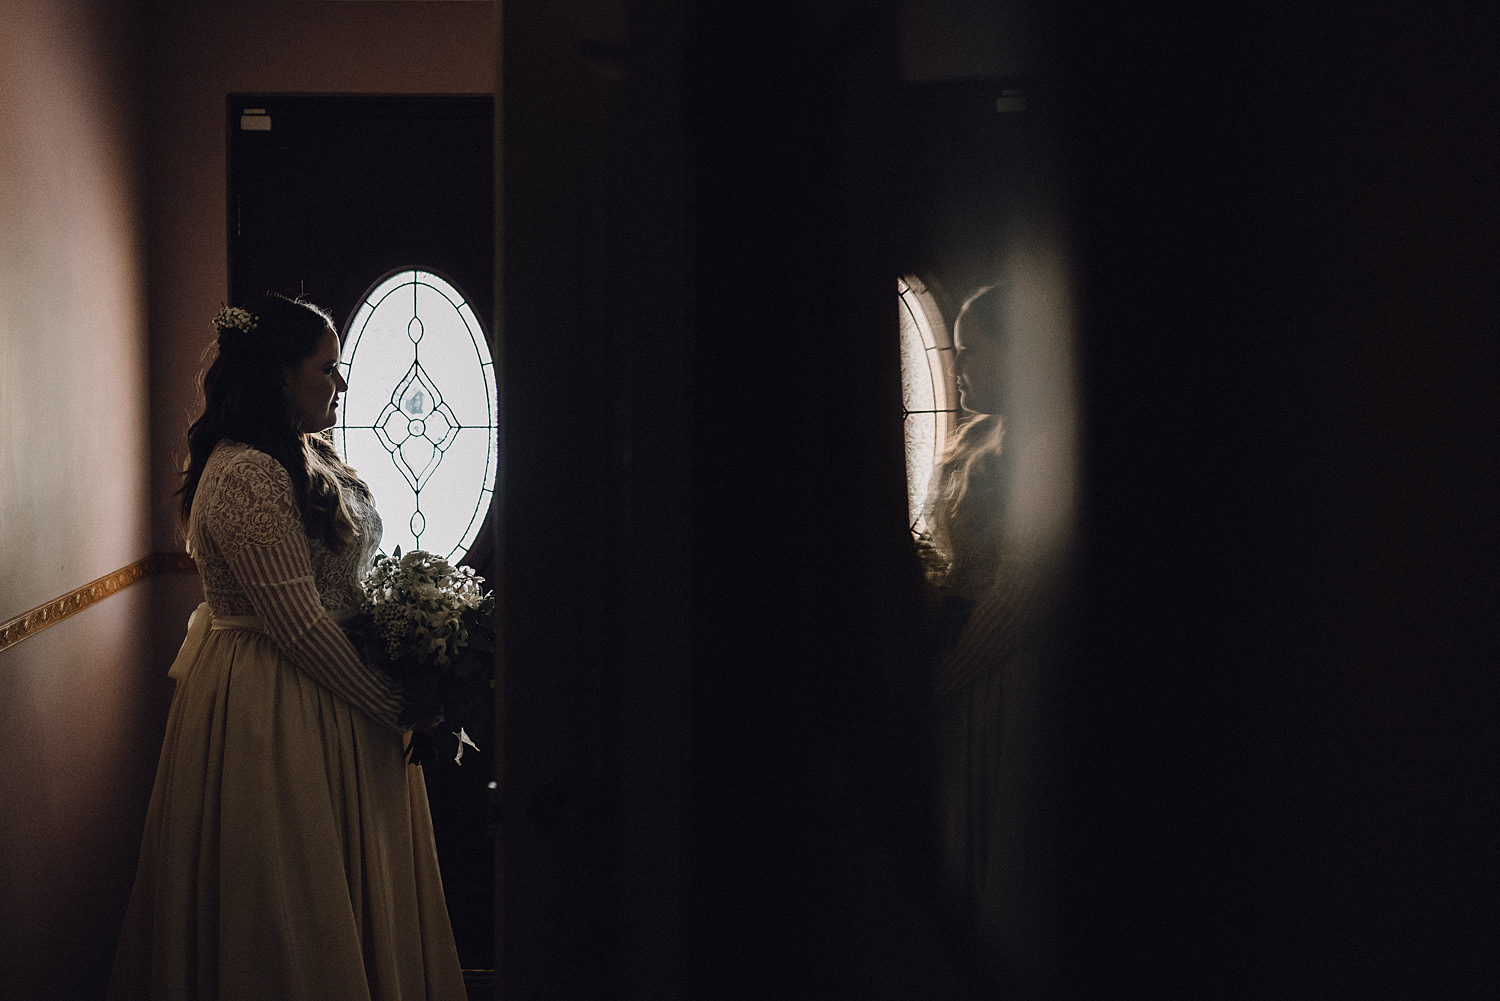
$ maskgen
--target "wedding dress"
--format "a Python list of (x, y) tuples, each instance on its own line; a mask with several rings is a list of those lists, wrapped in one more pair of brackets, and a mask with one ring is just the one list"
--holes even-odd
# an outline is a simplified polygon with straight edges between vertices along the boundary
[(203, 576), (205, 595), (171, 675), (177, 680), (141, 849), (138, 871), (117, 954), (110, 998), (134, 999), (463, 1001), (465, 990), (443, 893), (422, 772), (403, 761), (403, 738), (394, 723), (400, 705), (385, 682), (365, 666), (336, 623), (337, 613), (357, 605), (359, 576), (368, 566), (380, 537), (380, 522), (369, 500), (350, 490), (345, 497), (360, 534), (342, 553), (306, 536), (287, 472), (272, 457), (243, 445), (221, 441), (204, 469), (188, 525), (189, 546)]

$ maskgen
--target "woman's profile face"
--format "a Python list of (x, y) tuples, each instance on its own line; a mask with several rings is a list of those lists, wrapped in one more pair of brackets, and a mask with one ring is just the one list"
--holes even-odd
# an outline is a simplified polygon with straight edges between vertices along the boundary
[(349, 388), (338, 369), (339, 345), (337, 336), (331, 327), (326, 329), (314, 352), (298, 365), (285, 367), (285, 390), (289, 404), (299, 432), (310, 433), (326, 430), (335, 424), (338, 394)]
[(960, 316), (955, 326), (954, 343), (956, 351), (954, 365), (961, 406), (967, 412), (981, 414), (995, 414), (1000, 412), (1001, 383), (1003, 376), (1003, 349), (999, 339), (987, 331), (974, 331), (974, 320), (966, 313)]

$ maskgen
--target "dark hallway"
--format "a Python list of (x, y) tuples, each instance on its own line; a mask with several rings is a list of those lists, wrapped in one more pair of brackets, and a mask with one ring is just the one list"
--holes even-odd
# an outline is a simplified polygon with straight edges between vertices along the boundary
[[(1495, 577), (1500, 465), (1495, 407), (1500, 93), (1492, 29), (1458, 3), (1140, 5), (1076, 0), (1035, 13), (1029, 4), (370, 2), (16, 0), (0, 29), (0, 105), (19, 140), (0, 148), (0, 567), (0, 896), (0, 983), (37, 1001), (100, 997), (122, 911), (170, 688), (163, 676), (199, 581), (177, 567), (168, 497), (203, 324), (227, 293), (224, 103), (228, 93), (498, 94), (496, 338), (503, 382), (500, 574), (505, 590), (495, 987), (503, 998), (1279, 998), (1473, 997), (1495, 977)], [(1078, 471), (1049, 668), (1021, 715), (1035, 737), (1028, 819), (1046, 875), (1005, 899), (1014, 936), (996, 943), (951, 906), (928, 820), (939, 783), (914, 609), (922, 600), (906, 519), (893, 278), (912, 270), (975, 286), (1011, 246), (1015, 190), (1030, 196), (1061, 252), (1077, 404)], [(941, 150), (913, 151), (913, 109), (941, 94), (1019, 83), (1032, 101), (1025, 184), (1004, 164), (982, 209), (946, 204)], [(88, 607), (41, 629), (33, 612), (81, 593)]]

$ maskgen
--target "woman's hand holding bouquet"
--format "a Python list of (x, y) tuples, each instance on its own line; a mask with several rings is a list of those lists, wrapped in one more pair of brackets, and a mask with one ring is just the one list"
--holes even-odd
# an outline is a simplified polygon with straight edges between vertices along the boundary
[(344, 628), (368, 661), (398, 684), (405, 704), (400, 723), (413, 728), (406, 753), (414, 765), (435, 757), (438, 743), (452, 745), (455, 762), (461, 763), (465, 746), (478, 750), (471, 736), (483, 733), (492, 710), (494, 592), (482, 591), (484, 580), (467, 567), (455, 567), (442, 558), (417, 549), (402, 556), (399, 546), (391, 557), (379, 556), (362, 582), (365, 601), (359, 613)]

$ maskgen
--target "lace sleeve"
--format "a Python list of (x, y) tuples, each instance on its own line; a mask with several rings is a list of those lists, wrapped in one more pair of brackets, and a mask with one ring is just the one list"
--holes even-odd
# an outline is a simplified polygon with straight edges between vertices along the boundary
[(249, 452), (226, 466), (212, 500), (207, 527), (270, 636), (293, 664), (331, 692), (395, 730), (401, 704), (393, 689), (363, 662), (352, 644), (323, 607), (315, 584), (308, 543), (287, 472), (272, 458), (259, 452)]

